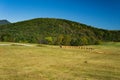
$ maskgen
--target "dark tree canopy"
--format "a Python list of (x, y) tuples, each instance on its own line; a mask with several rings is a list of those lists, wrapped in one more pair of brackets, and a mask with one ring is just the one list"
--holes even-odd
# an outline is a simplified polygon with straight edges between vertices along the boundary
[(62, 19), (48, 18), (36, 18), (38, 19), (34, 19), (20, 22), (3, 25), (0, 25), (0, 41), (16, 42), (20, 42), (37, 43), (49, 44), (60, 45), (84, 45), (97, 44), (102, 41), (114, 41), (119, 42), (120, 40), (120, 30), (116, 31), (115, 31), (100, 29), (94, 27), (79, 23), (67, 20)]

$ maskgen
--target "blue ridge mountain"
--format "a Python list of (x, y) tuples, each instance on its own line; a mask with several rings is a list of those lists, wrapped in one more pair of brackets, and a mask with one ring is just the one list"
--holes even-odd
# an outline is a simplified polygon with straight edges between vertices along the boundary
[(11, 23), (7, 20), (0, 20), (0, 25), (9, 24)]

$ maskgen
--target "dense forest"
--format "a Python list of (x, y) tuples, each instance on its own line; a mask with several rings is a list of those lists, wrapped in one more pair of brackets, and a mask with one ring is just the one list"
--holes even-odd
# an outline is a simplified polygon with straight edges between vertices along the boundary
[(103, 41), (109, 41), (120, 42), (120, 30), (116, 31), (100, 29), (90, 26), (80, 23), (63, 19), (47, 18), (39, 18), (35, 19), (14, 23), (2, 25), (0, 25), (0, 41), (14, 42), (31, 43), (49, 44), (58, 45), (73, 45), (71, 46), (85, 45), (98, 44)]

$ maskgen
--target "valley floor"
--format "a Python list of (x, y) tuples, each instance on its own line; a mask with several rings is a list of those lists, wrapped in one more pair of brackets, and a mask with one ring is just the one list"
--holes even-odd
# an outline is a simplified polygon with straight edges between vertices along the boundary
[(94, 49), (92, 50), (87, 49), (71, 48), (61, 48), (58, 46), (41, 45), (35, 44), (27, 44), (9, 43), (5, 43), (1, 42), (0, 45), (0, 80), (120, 80), (120, 43), (115, 43), (109, 42), (111, 43), (105, 43), (101, 45), (96, 45), (86, 46), (92, 48)]

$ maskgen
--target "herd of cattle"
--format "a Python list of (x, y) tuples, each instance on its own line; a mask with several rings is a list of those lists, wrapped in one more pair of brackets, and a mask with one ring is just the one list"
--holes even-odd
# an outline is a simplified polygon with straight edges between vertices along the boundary
[(94, 50), (94, 48), (87, 46), (60, 46), (60, 48), (74, 48), (79, 49), (90, 50)]

